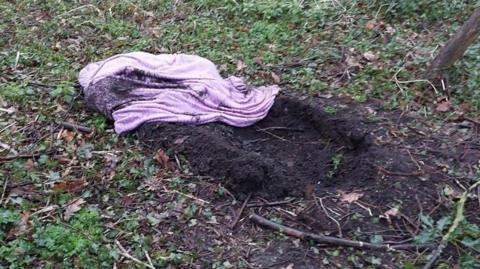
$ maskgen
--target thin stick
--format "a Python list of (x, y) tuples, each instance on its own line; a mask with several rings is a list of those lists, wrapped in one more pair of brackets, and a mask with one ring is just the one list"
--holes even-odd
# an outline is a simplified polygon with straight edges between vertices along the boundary
[(247, 197), (243, 203), (236, 217), (230, 226), (231, 229), (234, 229), (237, 224), (238, 223), (245, 208), (252, 195), (250, 192)]
[(82, 125), (75, 124), (67, 122), (59, 122), (58, 124), (64, 128), (68, 130), (77, 130), (81, 132), (87, 133), (91, 133), (92, 132), (92, 128), (87, 127)]
[(410, 177), (415, 176), (422, 176), (423, 174), (423, 172), (406, 173), (400, 172), (395, 172), (387, 170), (384, 168), (380, 166), (377, 166), (378, 170), (384, 174), (392, 176)]
[(68, 11), (64, 13), (59, 15), (58, 17), (61, 17), (68, 14), (81, 9), (90, 7), (91, 8), (92, 8), (101, 16), (104, 21), (105, 19), (104, 15), (99, 8), (91, 4), (87, 4), (82, 6), (81, 6)]
[(173, 193), (189, 198), (199, 202), (203, 205), (205, 204), (209, 204), (209, 202), (202, 199), (189, 194), (183, 193), (179, 191), (175, 190), (170, 190), (164, 187), (164, 192), (169, 193)]
[(144, 253), (149, 263), (153, 268), (154, 266), (150, 257), (147, 251), (145, 250), (144, 249)]
[(148, 268), (155, 269), (155, 267), (153, 265), (145, 263), (130, 255), (123, 247), (118, 240), (115, 240), (115, 244), (117, 245), (120, 250), (120, 255), (124, 256), (124, 257), (133, 261), (140, 265), (146, 266)]
[(341, 226), (339, 222), (328, 213), (323, 203), (322, 198), (316, 197), (315, 202), (317, 204), (317, 208), (318, 206), (317, 198), (320, 203), (321, 207), (323, 210), (326, 216), (329, 218), (337, 225), (338, 229), (339, 237), (343, 237), (342, 232)]
[(281, 201), (268, 202), (262, 203), (253, 203), (247, 204), (247, 207), (267, 207), (281, 205), (290, 203), (294, 201), (295, 199), (296, 198), (292, 198), (287, 200)]
[(463, 214), (466, 201), (468, 197), (468, 193), (475, 188), (480, 185), (480, 181), (475, 182), (469, 189), (464, 192), (463, 193), (458, 202), (456, 211), (455, 218), (447, 233), (443, 236), (440, 243), (436, 249), (432, 252), (431, 257), (428, 261), (424, 266), (423, 269), (430, 269), (436, 262), (442, 253), (445, 247), (446, 247), (451, 236), (456, 230), (461, 222), (464, 218), (464, 214)]
[(272, 136), (283, 141), (290, 141), (286, 139), (271, 132), (257, 128), (257, 131), (263, 132)]
[(399, 85), (402, 84), (407, 84), (412, 83), (425, 82), (427, 83), (434, 89), (435, 93), (439, 94), (438, 93), (438, 91), (434, 85), (430, 80), (422, 79), (413, 80), (403, 81), (398, 80), (398, 75), (401, 71), (404, 68), (402, 67), (394, 74), (393, 78), (395, 82), (402, 92), (403, 94), (404, 89)]
[(356, 241), (334, 237), (321, 235), (305, 232), (279, 224), (275, 223), (264, 218), (256, 214), (252, 214), (250, 217), (253, 221), (261, 225), (266, 227), (303, 240), (310, 240), (314, 241), (318, 243), (351, 247), (358, 248), (364, 248), (382, 250), (397, 250), (416, 249), (431, 248), (434, 246), (430, 244), (396, 244), (392, 245), (388, 244), (376, 244), (360, 241)]
[(5, 178), (5, 182), (3, 188), (2, 194), (0, 198), (0, 205), (2, 205), (3, 201), (5, 195), (8, 182), (8, 178)]
[(14, 159), (25, 158), (31, 158), (35, 157), (40, 156), (40, 153), (32, 153), (30, 154), (21, 154), (9, 156), (7, 156), (0, 158), (0, 162), (14, 160)]
[(278, 130), (290, 131), (295, 132), (304, 132), (304, 130), (302, 129), (298, 129), (286, 127), (268, 127), (259, 129), (257, 130), (261, 131)]

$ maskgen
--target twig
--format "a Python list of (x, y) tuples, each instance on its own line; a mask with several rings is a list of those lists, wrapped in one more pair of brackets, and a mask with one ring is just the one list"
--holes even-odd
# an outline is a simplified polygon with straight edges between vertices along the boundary
[(7, 156), (0, 158), (0, 162), (14, 160), (14, 159), (25, 158), (31, 158), (40, 156), (40, 153), (33, 153), (29, 154), (21, 154), (9, 156)]
[(296, 198), (292, 198), (287, 200), (281, 201), (268, 202), (260, 203), (253, 203), (247, 204), (247, 207), (267, 207), (281, 205), (290, 203), (294, 201), (295, 199)]
[(479, 125), (480, 125), (480, 121), (467, 117), (463, 117), (463, 119), (474, 124)]
[(395, 172), (387, 170), (384, 168), (380, 166), (377, 166), (378, 170), (384, 174), (392, 176), (410, 177), (414, 176), (419, 177), (417, 176), (421, 176), (425, 173), (421, 172), (407, 173), (399, 172)]
[(92, 128), (87, 127), (82, 125), (75, 124), (67, 122), (59, 122), (58, 124), (64, 128), (68, 130), (77, 130), (81, 132), (87, 133), (91, 133), (93, 131)]
[(2, 205), (3, 201), (5, 195), (8, 182), (8, 178), (5, 178), (5, 180), (3, 188), (2, 194), (0, 198), (0, 205)]
[(272, 136), (283, 141), (290, 141), (286, 139), (271, 132), (257, 128), (257, 131), (263, 132)]
[(147, 251), (145, 250), (144, 249), (144, 253), (149, 263), (152, 267), (154, 267), (153, 263)]
[(282, 127), (268, 127), (264, 128), (258, 129), (258, 131), (261, 131), (276, 130), (290, 131), (295, 132), (304, 132), (305, 130), (296, 128)]
[(305, 232), (279, 224), (275, 223), (264, 218), (256, 214), (252, 214), (250, 218), (257, 223), (268, 228), (281, 232), (290, 236), (305, 240), (311, 240), (317, 242), (317, 243), (334, 245), (345, 246), (357, 248), (365, 248), (381, 250), (397, 250), (416, 249), (431, 248), (434, 246), (430, 244), (392, 244), (394, 245), (386, 244), (377, 244), (360, 241), (356, 241), (334, 237), (321, 235)]
[(104, 15), (99, 8), (91, 4), (85, 4), (87, 5), (80, 6), (71, 10), (68, 11), (64, 13), (59, 15), (58, 17), (61, 17), (68, 14), (81, 9), (88, 8), (93, 8), (98, 14), (98, 15), (102, 17), (102, 21), (103, 19), (105, 22), (105, 17)]
[(130, 255), (123, 247), (118, 240), (115, 240), (115, 244), (117, 245), (120, 250), (120, 255), (124, 256), (124, 257), (133, 261), (140, 265), (142, 265), (148, 268), (155, 269), (155, 268), (153, 265), (145, 263)]
[(55, 86), (54, 85), (50, 85), (37, 82), (27, 82), (27, 85), (32, 86), (34, 86), (46, 88), (55, 88)]
[(230, 226), (231, 230), (232, 228), (233, 230), (239, 221), (244, 210), (247, 205), (247, 204), (250, 199), (252, 194), (250, 192), (247, 197), (243, 203), (237, 215), (234, 220)]
[(404, 89), (399, 85), (402, 84), (407, 84), (412, 83), (425, 82), (429, 84), (434, 90), (436, 94), (438, 94), (438, 90), (437, 89), (431, 81), (424, 79), (410, 80), (406, 81), (402, 81), (398, 80), (398, 75), (401, 71), (404, 68), (402, 67), (394, 74), (393, 79), (399, 88), (402, 92), (403, 94)]
[(200, 202), (200, 204), (205, 205), (205, 204), (209, 204), (209, 202), (202, 199), (189, 194), (183, 193), (179, 191), (175, 190), (170, 190), (164, 187), (164, 192), (169, 193), (173, 193), (189, 198), (194, 200)]
[[(318, 208), (318, 202), (319, 201), (322, 208), (326, 216), (332, 220), (337, 226), (339, 235), (339, 237), (343, 237), (342, 232), (341, 226), (339, 222), (328, 213), (323, 203), (322, 198), (316, 197), (315, 202), (317, 205)], [(317, 198), (318, 200), (317, 202)]]
[(436, 261), (442, 253), (445, 247), (446, 247), (451, 236), (456, 230), (461, 221), (464, 219), (464, 214), (463, 214), (466, 201), (468, 197), (468, 193), (475, 188), (480, 185), (480, 181), (475, 182), (469, 189), (464, 192), (461, 196), (458, 203), (454, 220), (448, 231), (442, 238), (439, 244), (436, 249), (432, 252), (431, 257), (428, 261), (423, 267), (423, 269), (430, 269), (436, 262)]

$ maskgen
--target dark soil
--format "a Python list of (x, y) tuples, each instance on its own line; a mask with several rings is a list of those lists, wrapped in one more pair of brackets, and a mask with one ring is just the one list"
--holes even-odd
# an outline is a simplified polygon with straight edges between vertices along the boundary
[(257, 124), (246, 128), (236, 128), (220, 124), (213, 124), (194, 127), (174, 124), (149, 124), (140, 129), (141, 137), (162, 148), (173, 150), (184, 155), (196, 173), (224, 179), (228, 188), (237, 193), (245, 194), (251, 192), (270, 198), (288, 196), (301, 196), (305, 194), (305, 190), (313, 186), (317, 189), (370, 186), (375, 183), (378, 165), (397, 159), (393, 169), (403, 172), (411, 169), (399, 155), (389, 150), (372, 144), (372, 140), (362, 122), (353, 115), (343, 113), (339, 115), (326, 113), (322, 107), (306, 100), (285, 96), (279, 97), (267, 117)]
[[(380, 236), (384, 242), (408, 242), (422, 230), (419, 213), (436, 218), (452, 212), (451, 199), (447, 199), (442, 192), (447, 187), (458, 193), (462, 192), (462, 184), (467, 186), (472, 180), (472, 168), (478, 161), (480, 154), (477, 128), (472, 124), (467, 126), (456, 122), (446, 123), (440, 128), (400, 111), (384, 111), (381, 101), (371, 101), (361, 104), (339, 99), (323, 99), (285, 94), (278, 97), (267, 117), (253, 126), (245, 128), (236, 128), (222, 124), (210, 124), (198, 126), (188, 126), (176, 124), (146, 124), (137, 131), (138, 137), (152, 152), (161, 148), (170, 156), (178, 155), (181, 160), (187, 160), (192, 174), (207, 176), (221, 182), (237, 198), (244, 199), (248, 193), (252, 193), (252, 202), (261, 203), (282, 199), (287, 196), (298, 197), (297, 202), (275, 207), (264, 206), (248, 208), (262, 215), (280, 214), (285, 225), (317, 233), (326, 233), (370, 242), (374, 236)], [(276, 241), (266, 249), (247, 251), (251, 261), (263, 268), (283, 268), (291, 263), (297, 268), (314, 268), (323, 261), (308, 258), (315, 256), (307, 243), (300, 245), (300, 250), (290, 242)], [(238, 224), (242, 227), (236, 236), (252, 239), (259, 237), (258, 229), (245, 218)], [(401, 268), (399, 258), (388, 253), (368, 252), (383, 259), (385, 268)], [(361, 193), (361, 199), (351, 202), (343, 200), (343, 195), (354, 192)], [(398, 214), (389, 216), (385, 213), (394, 207), (400, 209)], [(466, 216), (470, 221), (477, 222), (478, 218), (474, 214)], [(468, 202), (467, 207), (478, 213), (473, 202)], [(250, 248), (244, 245), (237, 250), (242, 251)], [(198, 195), (207, 200), (211, 195)], [(308, 255), (300, 257), (295, 251)], [(224, 215), (231, 215), (232, 211), (226, 211)]]

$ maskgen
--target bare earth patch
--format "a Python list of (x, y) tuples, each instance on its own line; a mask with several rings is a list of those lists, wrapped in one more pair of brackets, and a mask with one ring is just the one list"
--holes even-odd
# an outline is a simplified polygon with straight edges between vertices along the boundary
[[(401, 255), (416, 256), (415, 249), (401, 253), (361, 250), (361, 255), (348, 257), (330, 248), (283, 237), (279, 240), (268, 240), (264, 247), (249, 242), (262, 242), (270, 234), (247, 220), (250, 213), (254, 212), (300, 230), (371, 242), (392, 244), (410, 242), (423, 229), (418, 213), (430, 216), (439, 216), (450, 208), (448, 195), (458, 195), (468, 180), (451, 174), (452, 170), (470, 167), (478, 161), (479, 151), (476, 126), (472, 124), (456, 123), (445, 124), (444, 128), (435, 130), (404, 113), (383, 111), (380, 102), (354, 103), (339, 99), (335, 100), (297, 96), (286, 94), (278, 98), (269, 115), (264, 120), (248, 128), (233, 128), (219, 123), (193, 127), (174, 124), (146, 124), (137, 132), (147, 151), (163, 150), (177, 159), (186, 159), (193, 173), (209, 178), (211, 182), (220, 182), (231, 194), (227, 199), (212, 200), (221, 217), (215, 232), (199, 231), (183, 239), (201, 237), (200, 241), (190, 243), (193, 249), (203, 248), (214, 242), (216, 237), (229, 241), (224, 247), (230, 248), (254, 268), (286, 268), (290, 263), (296, 268), (317, 268), (325, 255), (317, 255), (320, 250), (341, 264), (352, 263), (357, 266), (376, 265), (391, 268), (401, 267)], [(197, 193), (199, 199), (211, 200), (212, 193), (204, 190)], [(237, 199), (244, 200), (248, 193), (252, 195), (244, 209)], [(232, 230), (230, 226), (235, 223), (238, 213), (242, 214), (239, 225)], [(325, 267), (333, 266), (332, 259), (323, 259)], [(201, 179), (194, 184), (207, 185)], [(179, 170), (178, 163), (170, 168)], [(468, 211), (473, 215), (479, 209)]]

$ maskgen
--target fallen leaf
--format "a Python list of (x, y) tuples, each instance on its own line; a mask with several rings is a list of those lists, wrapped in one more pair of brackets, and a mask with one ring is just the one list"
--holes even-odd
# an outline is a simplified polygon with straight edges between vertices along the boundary
[(351, 192), (352, 193), (340, 192), (341, 197), (340, 198), (341, 201), (343, 202), (352, 203), (356, 201), (364, 195), (363, 193)]
[(288, 264), (288, 265), (284, 267), (282, 265), (281, 269), (294, 269), (294, 265), (295, 264), (292, 263)]
[(391, 221), (391, 217), (395, 217), (397, 216), (399, 212), (398, 208), (392, 208), (390, 209), (385, 212), (379, 217), (384, 218), (390, 223)]
[(173, 143), (176, 145), (182, 144), (188, 137), (189, 136), (183, 136), (185, 137), (177, 138), (176, 141), (175, 139)]
[(45, 207), (31, 214), (31, 216), (40, 214), (52, 211), (57, 209), (59, 207), (56, 205), (51, 205), (46, 207)]
[(437, 104), (437, 107), (434, 109), (438, 112), (446, 112), (450, 110), (452, 104), (451, 101), (447, 100), (446, 100), (444, 101), (443, 101)]
[(329, 99), (333, 97), (333, 94), (329, 93), (326, 94), (316, 93), (315, 96), (320, 98)]
[(273, 72), (271, 72), (272, 81), (273, 79), (274, 83), (278, 84), (279, 83), (280, 83), (281, 80), (279, 76)]
[(370, 30), (374, 29), (376, 26), (376, 22), (374, 21), (370, 21), (366, 23), (365, 27)]
[(239, 60), (236, 63), (236, 71), (241, 71), (247, 67), (243, 61)]
[(461, 114), (465, 114), (471, 111), (471, 107), (469, 103), (465, 102), (463, 102), (459, 105), (458, 109)]
[(315, 190), (315, 185), (310, 183), (307, 183), (304, 188), (304, 195), (306, 199), (310, 199), (313, 198), (313, 194)]
[(162, 178), (151, 177), (153, 178), (146, 179), (143, 183), (142, 185), (149, 191), (155, 191), (159, 190), (163, 187), (163, 183), (161, 179)]
[(167, 167), (169, 159), (169, 158), (166, 154), (162, 149), (159, 149), (156, 153), (154, 158), (163, 168), (167, 168), (168, 166)]
[(82, 207), (80, 206), (86, 202), (83, 198), (77, 198), (72, 201), (65, 207), (64, 220), (68, 221), (73, 215), (75, 213), (81, 209)]
[(134, 201), (133, 197), (129, 195), (126, 195), (122, 197), (121, 204), (124, 207), (129, 207), (129, 205), (131, 205)]
[(69, 143), (70, 142), (74, 140), (75, 133), (73, 132), (67, 131), (69, 130), (64, 130), (61, 135), (61, 136), (65, 142)]
[(75, 180), (65, 181), (60, 182), (56, 182), (53, 187), (53, 191), (58, 192), (65, 192), (74, 193), (83, 190), (86, 185), (88, 185), (88, 183), (83, 179), (79, 179)]
[(24, 233), (29, 227), (29, 221), (30, 213), (26, 211), (25, 211), (21, 213), (21, 217), (19, 225), (20, 229), (20, 232)]
[(12, 239), (13, 239), (26, 232), (29, 228), (29, 222), (28, 222), (30, 215), (30, 213), (26, 211), (25, 211), (20, 214), (20, 216), (21, 216), (19, 224), (17, 225), (8, 232), (7, 237), (7, 238)]
[(31, 171), (34, 167), (34, 163), (32, 159), (28, 159), (24, 164), (24, 168), (28, 171)]
[(386, 32), (389, 34), (394, 34), (396, 31), (392, 26), (388, 25), (386, 27)]
[(9, 197), (22, 197), (31, 195), (37, 193), (37, 192), (36, 188), (32, 185), (24, 185), (26, 186), (22, 186), (14, 187), (14, 188), (10, 190)]
[(349, 55), (347, 55), (346, 60), (347, 61), (345, 61), (348, 67), (361, 67), (361, 65), (358, 60), (354, 57)]
[(378, 56), (376, 54), (371, 51), (368, 51), (362, 54), (364, 55), (362, 55), (366, 60), (370, 61), (374, 61), (378, 59)]
[(224, 72), (228, 71), (228, 67), (227, 64), (223, 64), (219, 66), (219, 71)]

